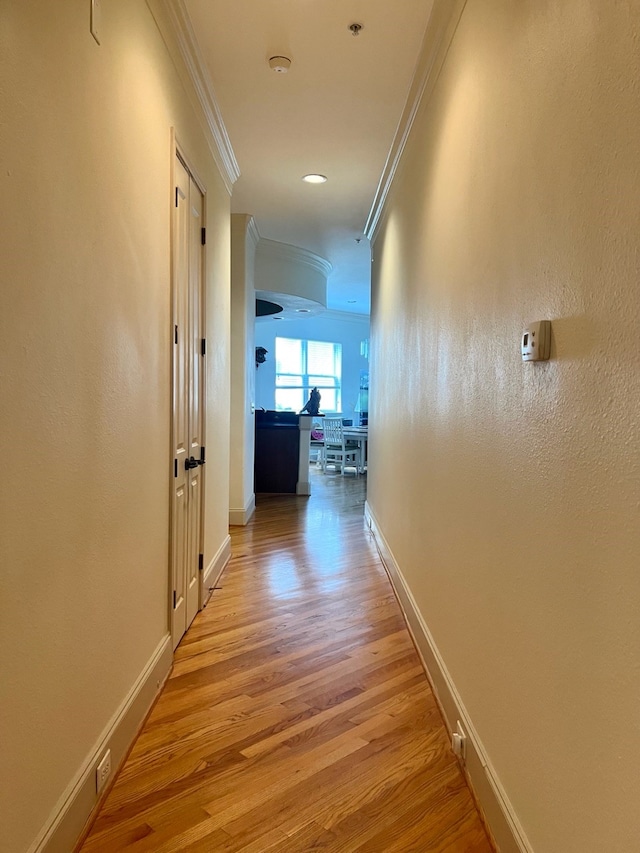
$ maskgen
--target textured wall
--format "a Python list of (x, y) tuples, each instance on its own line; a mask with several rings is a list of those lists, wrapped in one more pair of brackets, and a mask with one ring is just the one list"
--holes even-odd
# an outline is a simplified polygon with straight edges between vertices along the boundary
[[(639, 740), (640, 472), (638, 450), (640, 403), (638, 278), (640, 171), (640, 6), (607, 0), (469, 0), (433, 96), (422, 106), (394, 185), (374, 252), (372, 423), (368, 500), (427, 623), (501, 781), (537, 853), (631, 853), (638, 850), (640, 814), (637, 808)], [(543, 364), (521, 364), (518, 341), (525, 324), (536, 319), (553, 320), (552, 360)]]
[[(3, 2), (0, 23), (0, 180), (4, 212), (0, 234), (1, 433), (5, 450), (0, 493), (2, 616), (0, 620), (0, 702), (2, 850), (23, 853), (32, 842), (168, 630), (169, 426), (170, 422), (169, 247), (172, 126), (207, 187), (210, 226), (208, 277), (209, 334), (216, 343), (209, 380), (211, 399), (221, 404), (208, 416), (209, 440), (214, 440), (219, 469), (228, 470), (228, 196), (144, 1), (103, 2), (102, 45), (98, 46), (89, 34), (89, 4), (60, 0), (54, 4)], [(219, 494), (209, 494), (206, 524), (207, 549), (215, 554), (226, 531), (228, 480)]]

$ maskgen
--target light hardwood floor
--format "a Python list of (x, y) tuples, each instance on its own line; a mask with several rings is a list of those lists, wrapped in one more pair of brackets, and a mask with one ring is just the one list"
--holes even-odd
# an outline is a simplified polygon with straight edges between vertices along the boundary
[(232, 560), (205, 610), (199, 614), (178, 649), (171, 677), (143, 729), (81, 849), (83, 853), (185, 853), (231, 851), (250, 853), (306, 853), (310, 851), (385, 853), (491, 853), (492, 849), (452, 752), (437, 707), (386, 576), (362, 519), (366, 479), (323, 474), (312, 470), (312, 497), (261, 497), (254, 520), (245, 528), (232, 528)]

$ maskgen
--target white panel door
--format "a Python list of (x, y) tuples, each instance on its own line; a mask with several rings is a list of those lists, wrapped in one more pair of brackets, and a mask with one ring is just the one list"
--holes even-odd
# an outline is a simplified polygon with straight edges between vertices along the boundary
[(204, 338), (202, 320), (202, 257), (203, 197), (195, 182), (190, 177), (189, 210), (189, 313), (188, 338), (189, 379), (188, 394), (189, 454), (191, 466), (188, 471), (189, 493), (188, 529), (187, 628), (195, 616), (199, 607), (199, 559), (201, 550), (202, 485), (203, 481), (204, 449), (202, 438), (202, 408), (203, 390), (201, 385), (203, 372), (201, 368), (203, 359), (202, 342)]
[(201, 529), (204, 450), (202, 439), (202, 392), (203, 372), (202, 365), (203, 315), (202, 236), (204, 199), (201, 192), (178, 155), (175, 157), (175, 202), (172, 233), (172, 313), (173, 335), (172, 384), (172, 457), (171, 534), (171, 623), (173, 647), (177, 646), (199, 608), (199, 576), (201, 565)]

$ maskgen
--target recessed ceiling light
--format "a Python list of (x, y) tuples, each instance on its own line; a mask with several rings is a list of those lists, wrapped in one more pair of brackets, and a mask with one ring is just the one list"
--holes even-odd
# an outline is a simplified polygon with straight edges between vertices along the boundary
[(319, 184), (327, 182), (327, 177), (323, 175), (319, 174), (308, 174), (303, 176), (302, 180), (309, 183), (315, 184)]
[(274, 316), (273, 319), (276, 320), (281, 320), (284, 318), (281, 316)]
[(310, 309), (302, 308), (298, 309), (296, 309), (296, 312), (299, 313), (310, 313)]

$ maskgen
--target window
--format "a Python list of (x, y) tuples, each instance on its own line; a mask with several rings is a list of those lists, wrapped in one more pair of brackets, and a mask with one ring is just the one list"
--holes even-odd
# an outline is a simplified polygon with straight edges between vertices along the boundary
[(321, 411), (329, 413), (341, 412), (341, 396), (340, 392), (341, 376), (342, 346), (338, 343), (301, 340), (277, 337), (275, 349), (276, 375), (275, 408), (279, 411), (300, 411), (308, 401), (310, 392), (316, 386), (321, 394)]

